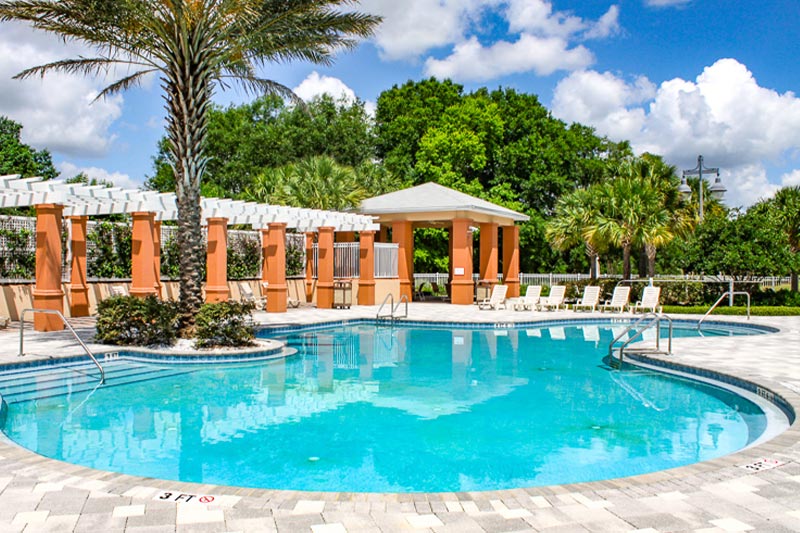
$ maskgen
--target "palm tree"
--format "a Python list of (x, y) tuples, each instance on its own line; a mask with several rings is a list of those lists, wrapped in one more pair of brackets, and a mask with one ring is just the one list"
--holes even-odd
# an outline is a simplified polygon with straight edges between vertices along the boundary
[(559, 198), (556, 204), (553, 218), (548, 221), (545, 231), (546, 237), (556, 250), (566, 250), (578, 244), (583, 244), (590, 261), (590, 277), (595, 280), (599, 274), (596, 269), (600, 251), (606, 248), (606, 242), (602, 240), (602, 235), (594, 229), (597, 223), (599, 214), (595, 196), (596, 186), (588, 189), (577, 189)]
[(800, 186), (789, 186), (783, 188), (777, 192), (771, 203), (774, 207), (773, 211), (775, 215), (780, 229), (786, 236), (790, 251), (793, 255), (795, 259), (795, 264), (791, 270), (791, 289), (794, 293), (798, 291), (798, 269), (797, 262), (800, 251)]
[(175, 180), (178, 208), (178, 241), (180, 245), (180, 298), (186, 330), (193, 324), (194, 315), (202, 302), (202, 269), (204, 249), (201, 228), (200, 185), (207, 162), (205, 151), (208, 115), (215, 88), (226, 88), (229, 80), (240, 83), (245, 90), (293, 97), (291, 90), (281, 84), (259, 77), (255, 69), (271, 62), (301, 60), (328, 65), (337, 49), (355, 47), (357, 38), (370, 35), (380, 18), (341, 10), (356, 2), (349, 0), (0, 0), (0, 21), (25, 21), (35, 28), (89, 46), (97, 51), (97, 57), (68, 59), (27, 69), (16, 76), (23, 78), (59, 71), (93, 76), (107, 72), (118, 64), (134, 71), (107, 86), (97, 98), (113, 94), (136, 85), (148, 74), (156, 73), (160, 78), (166, 101), (169, 156)]

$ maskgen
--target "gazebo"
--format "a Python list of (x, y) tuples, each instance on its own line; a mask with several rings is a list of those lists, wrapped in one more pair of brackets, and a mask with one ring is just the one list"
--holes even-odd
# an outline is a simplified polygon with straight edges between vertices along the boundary
[[(32, 292), (34, 308), (64, 311), (66, 299), (71, 317), (87, 316), (89, 312), (86, 254), (87, 222), (89, 215), (130, 214), (132, 219), (132, 277), (130, 295), (143, 297), (160, 294), (160, 225), (162, 221), (177, 219), (177, 200), (175, 194), (68, 183), (58, 180), (0, 175), (0, 207), (36, 207), (36, 249), (35, 286)], [(317, 233), (318, 257), (316, 295), (318, 308), (332, 307), (334, 296), (334, 232), (360, 232), (361, 263), (359, 304), (374, 305), (373, 245), (375, 232), (379, 228), (369, 216), (213, 198), (201, 198), (202, 220), (208, 228), (206, 301), (225, 301), (229, 296), (227, 277), (227, 225), (249, 225), (262, 233), (262, 281), (266, 287), (268, 312), (285, 312), (287, 304), (285, 241), (287, 227), (306, 234), (306, 248), (311, 249), (310, 234)], [(71, 274), (66, 293), (62, 288), (62, 216), (70, 221), (68, 244), (70, 248)], [(64, 329), (60, 319), (52, 315), (34, 313), (34, 328), (41, 331)]]
[(414, 291), (413, 270), (413, 232), (415, 228), (448, 228), (450, 237), (449, 243), (451, 302), (455, 304), (471, 304), (474, 300), (474, 291), (472, 249), (472, 234), (476, 229), (480, 230), (479, 282), (489, 287), (498, 283), (498, 262), (499, 258), (498, 229), (502, 227), (502, 263), (504, 283), (509, 286), (508, 296), (519, 296), (519, 228), (514, 223), (530, 220), (528, 216), (455, 190), (432, 182), (371, 198), (362, 202), (360, 212), (375, 217), (381, 227), (381, 240), (386, 239), (387, 230), (391, 228), (391, 240), (399, 245), (399, 273), (401, 294), (412, 300)]

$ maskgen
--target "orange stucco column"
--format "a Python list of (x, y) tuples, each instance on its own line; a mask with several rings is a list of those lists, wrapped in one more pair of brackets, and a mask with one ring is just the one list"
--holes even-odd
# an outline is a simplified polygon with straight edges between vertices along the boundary
[(286, 223), (268, 223), (266, 260), (269, 264), (268, 275), (268, 285), (266, 289), (267, 297), (267, 312), (286, 312), (287, 308), (286, 260), (286, 251), (285, 247), (286, 235)]
[(314, 262), (313, 253), (314, 233), (310, 232), (305, 234), (305, 245), (306, 261), (305, 274), (306, 296), (306, 301), (310, 303), (313, 299), (313, 293), (314, 287), (313, 276), (314, 278), (313, 265)]
[(223, 302), (229, 299), (229, 290), (227, 282), (227, 218), (207, 218), (208, 229), (206, 283), (206, 302)]
[(69, 287), (70, 317), (82, 317), (89, 316), (88, 286), (86, 281), (87, 273), (86, 253), (87, 247), (86, 241), (88, 216), (74, 216), (68, 217), (71, 227), (70, 247), (71, 251), (71, 274)]
[(494, 223), (482, 223), (480, 226), (480, 280), (485, 284), (489, 284), (493, 285), (497, 284), (498, 272), (498, 225)]
[(157, 296), (162, 297), (161, 291), (162, 287), (161, 278), (161, 231), (162, 221), (154, 221), (153, 230), (154, 256), (154, 262), (153, 264), (155, 280), (155, 285)]
[(517, 297), (520, 295), (519, 262), (519, 226), (503, 226), (503, 275), (504, 283), (508, 286), (507, 297)]
[(328, 309), (333, 307), (334, 256), (334, 227), (318, 227), (318, 253), (317, 276), (317, 308)]
[[(36, 284), (33, 290), (33, 304), (35, 308), (58, 310), (63, 313), (63, 291), (61, 287), (62, 265), (62, 248), (61, 239), (63, 206), (54, 204), (38, 204), (36, 208), (37, 223), (36, 232)], [(64, 329), (63, 323), (59, 317), (48, 314), (34, 314), (34, 327), (36, 331), (55, 331)]]
[(154, 212), (135, 212), (131, 215), (133, 220), (132, 235), (132, 282), (130, 294), (141, 298), (157, 294), (154, 266), (154, 251), (153, 232), (155, 217)]
[(452, 225), (451, 240), (452, 238), (453, 278), (451, 285), (451, 302), (455, 304), (468, 305), (473, 303), (474, 285), (472, 274), (471, 235), (469, 229), (470, 219), (454, 219)]
[(360, 249), (359, 253), (360, 263), (359, 268), (358, 305), (375, 305), (375, 286), (376, 284), (374, 274), (374, 247), (375, 231), (362, 231), (359, 236), (360, 240)]
[(378, 238), (378, 242), (385, 243), (391, 242), (389, 240), (389, 227), (386, 225), (381, 224), (380, 228), (380, 232)]
[(405, 296), (411, 302), (414, 290), (413, 272), (413, 256), (414, 252), (413, 247), (414, 239), (412, 222), (406, 221), (398, 221), (393, 223), (392, 228), (392, 238), (394, 243), (398, 244), (398, 275), (400, 283), (400, 297)]

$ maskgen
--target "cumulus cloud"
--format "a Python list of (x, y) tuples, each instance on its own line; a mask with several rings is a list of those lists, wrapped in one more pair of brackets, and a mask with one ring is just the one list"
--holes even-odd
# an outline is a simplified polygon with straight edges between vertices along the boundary
[(110, 172), (105, 169), (91, 166), (87, 167), (78, 166), (70, 162), (65, 162), (58, 164), (61, 179), (68, 179), (82, 173), (91, 179), (96, 179), (102, 182), (108, 182), (112, 183), (116, 186), (126, 189), (136, 189), (140, 188), (142, 184), (133, 180), (129, 175), (119, 172)]
[(785, 174), (781, 178), (781, 186), (785, 187), (788, 186), (800, 186), (800, 169), (797, 169)]
[[(383, 16), (384, 20), (373, 39), (383, 60), (417, 60), (425, 55), (425, 74), (450, 78), (460, 81), (486, 81), (503, 75), (533, 71), (540, 75), (547, 75), (558, 70), (573, 70), (586, 67), (594, 61), (593, 54), (578, 42), (609, 37), (620, 33), (618, 5), (612, 5), (606, 13), (596, 21), (584, 19), (566, 11), (556, 11), (550, 0), (409, 0), (402, 2), (394, 0), (363, 0), (358, 7), (362, 10)], [(478, 36), (487, 27), (485, 19), (489, 12), (499, 14), (508, 25), (508, 36), (491, 44), (482, 44)], [(439, 54), (433, 57), (432, 52), (447, 48), (451, 50), (443, 57)]]
[(102, 88), (100, 83), (81, 77), (51, 74), (42, 79), (12, 80), (13, 76), (27, 68), (56, 60), (91, 53), (72, 45), (66, 45), (57, 39), (15, 23), (4, 23), (0, 36), (0, 90), (0, 114), (7, 116), (23, 125), (23, 141), (37, 148), (46, 148), (52, 151), (79, 157), (92, 157), (106, 155), (115, 138), (109, 131), (110, 126), (122, 113), (123, 97), (117, 96), (91, 103)]
[(662, 154), (673, 164), (692, 166), (696, 154), (703, 154), (710, 164), (728, 169), (738, 191), (731, 187), (731, 200), (747, 205), (774, 192), (762, 172), (766, 161), (774, 161), (800, 146), (800, 100), (791, 91), (783, 94), (760, 86), (746, 67), (734, 59), (722, 59), (707, 68), (693, 81), (676, 78), (662, 83), (657, 89), (645, 78), (627, 81), (607, 72), (578, 71), (564, 78), (555, 88), (552, 104), (553, 115), (570, 122), (581, 122), (595, 126), (600, 133), (615, 139), (629, 139), (637, 153), (646, 151)]
[(292, 90), (295, 94), (305, 101), (310, 101), (315, 97), (323, 94), (327, 94), (338, 100), (344, 100), (348, 102), (354, 102), (356, 98), (355, 92), (344, 83), (340, 79), (323, 75), (321, 76), (315, 71), (308, 76), (296, 87)]
[(484, 81), (510, 74), (533, 71), (540, 75), (548, 75), (557, 70), (565, 69), (570, 70), (585, 67), (593, 61), (593, 54), (582, 45), (569, 49), (566, 41), (557, 37), (543, 38), (523, 33), (515, 43), (503, 41), (498, 42), (489, 47), (483, 47), (475, 37), (456, 46), (450, 56), (441, 60), (430, 58), (425, 63), (425, 74), (442, 78), (452, 78), (457, 80)]

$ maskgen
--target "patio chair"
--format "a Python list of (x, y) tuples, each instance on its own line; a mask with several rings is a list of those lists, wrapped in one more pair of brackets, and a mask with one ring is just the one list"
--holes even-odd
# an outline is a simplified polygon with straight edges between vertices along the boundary
[(625, 308), (629, 303), (630, 291), (631, 290), (630, 286), (623, 286), (619, 285), (614, 288), (611, 300), (599, 305), (599, 310), (602, 312), (608, 310), (612, 311), (616, 310), (619, 312), (623, 312)]
[(633, 313), (643, 311), (661, 312), (662, 308), (660, 305), (660, 287), (652, 286), (648, 286), (644, 288), (641, 300), (638, 302), (629, 306), (629, 308)]
[(586, 286), (581, 300), (573, 305), (573, 311), (586, 310), (591, 311), (595, 311), (599, 302), (600, 292), (600, 286)]
[(541, 285), (529, 285), (524, 296), (513, 300), (513, 309), (519, 311), (526, 310), (533, 310), (539, 302), (541, 295)]
[(492, 289), (491, 294), (489, 298), (485, 298), (478, 303), (479, 309), (491, 309), (496, 310), (501, 307), (506, 308), (506, 303), (505, 303), (508, 286), (506, 285), (495, 285)]
[(242, 283), (240, 286), (240, 290), (242, 301), (254, 303), (257, 309), (261, 310), (265, 309), (266, 303), (266, 299), (267, 298), (255, 295), (249, 283)]
[(564, 302), (566, 293), (566, 286), (560, 285), (555, 285), (551, 287), (549, 295), (546, 297), (541, 298), (537, 307), (538, 310), (548, 310), (553, 309), (558, 310), (562, 305), (567, 306)]

